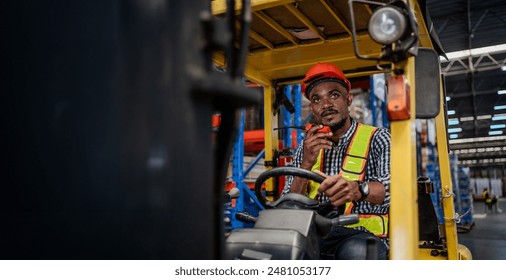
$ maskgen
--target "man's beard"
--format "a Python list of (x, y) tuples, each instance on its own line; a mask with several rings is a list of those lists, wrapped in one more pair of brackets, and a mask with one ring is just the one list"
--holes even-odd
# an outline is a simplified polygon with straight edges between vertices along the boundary
[(329, 126), (333, 133), (334, 133), (344, 127), (345, 124), (347, 120), (347, 118), (344, 118), (338, 122), (331, 124)]

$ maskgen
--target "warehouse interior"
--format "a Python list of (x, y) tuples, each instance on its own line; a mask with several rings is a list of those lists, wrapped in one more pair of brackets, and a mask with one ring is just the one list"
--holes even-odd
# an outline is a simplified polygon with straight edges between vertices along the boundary
[(442, 72), (445, 77), (448, 118), (449, 147), (458, 160), (458, 165), (461, 171), (469, 172), (470, 184), (474, 186), (475, 200), (473, 210), (475, 227), (470, 231), (464, 230), (458, 237), (465, 243), (469, 245), (476, 259), (505, 259), (504, 212), (504, 197), (499, 206), (499, 210), (487, 215), (486, 208), (480, 196), (482, 189), (486, 187), (491, 188), (494, 181), (498, 184), (502, 183), (502, 188), (498, 185), (494, 191), (503, 198), (506, 182), (505, 164), (506, 150), (505, 120), (506, 116), (506, 96), (504, 92), (506, 77), (506, 6), (504, 1), (427, 1), (432, 20), (448, 59), (441, 59)]
[[(505, 63), (506, 56), (505, 45), (505, 20), (506, 8), (503, 1), (428, 1), (429, 10), (436, 30), (446, 53), (450, 55), (449, 60), (443, 59), (441, 65), (442, 71), (445, 76), (448, 113), (448, 125), (450, 136), (450, 146), (452, 150), (458, 157), (461, 165), (470, 167), (473, 177), (498, 178), (504, 177), (505, 150), (504, 119), (506, 98), (504, 92), (506, 72)], [(473, 50), (469, 53), (464, 54), (467, 50)]]

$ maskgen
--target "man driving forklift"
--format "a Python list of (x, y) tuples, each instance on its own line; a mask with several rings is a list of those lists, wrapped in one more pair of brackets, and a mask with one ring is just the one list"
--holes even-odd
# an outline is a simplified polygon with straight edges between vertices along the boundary
[(356, 213), (360, 214), (360, 222), (347, 227), (335, 226), (322, 242), (321, 247), (322, 258), (333, 259), (387, 259), (389, 246), (388, 241), (388, 214), (390, 202), (390, 132), (386, 129), (361, 124), (350, 117), (349, 110), (353, 97), (350, 91), (351, 85), (340, 68), (330, 63), (318, 63), (309, 69), (302, 82), (302, 91), (309, 101), (315, 124), (306, 133), (305, 138), (296, 150), (294, 166), (322, 174), (326, 179), (320, 184), (298, 177), (288, 176), (283, 193), (294, 192), (303, 194), (327, 204), (331, 210), (323, 214), (330, 215)]

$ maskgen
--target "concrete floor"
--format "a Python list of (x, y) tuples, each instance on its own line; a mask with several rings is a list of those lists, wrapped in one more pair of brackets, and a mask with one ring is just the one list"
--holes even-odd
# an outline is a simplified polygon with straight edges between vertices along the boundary
[(498, 202), (498, 208), (502, 210), (498, 213), (494, 211), (486, 213), (485, 210), (484, 202), (480, 201), (475, 201), (473, 204), (473, 217), (474, 225), (469, 232), (465, 232), (465, 231), (458, 234), (459, 243), (465, 245), (471, 252), (474, 260), (506, 260), (506, 198), (501, 198)]

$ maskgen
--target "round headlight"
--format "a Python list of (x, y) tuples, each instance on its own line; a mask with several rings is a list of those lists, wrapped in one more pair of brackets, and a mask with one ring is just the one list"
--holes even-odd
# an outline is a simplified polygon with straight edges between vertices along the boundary
[(407, 23), (406, 17), (397, 9), (390, 6), (386, 6), (378, 9), (374, 12), (369, 21), (368, 30), (369, 28), (369, 33), (373, 40), (381, 44), (390, 44), (397, 40), (401, 38), (404, 33), (406, 29)]

